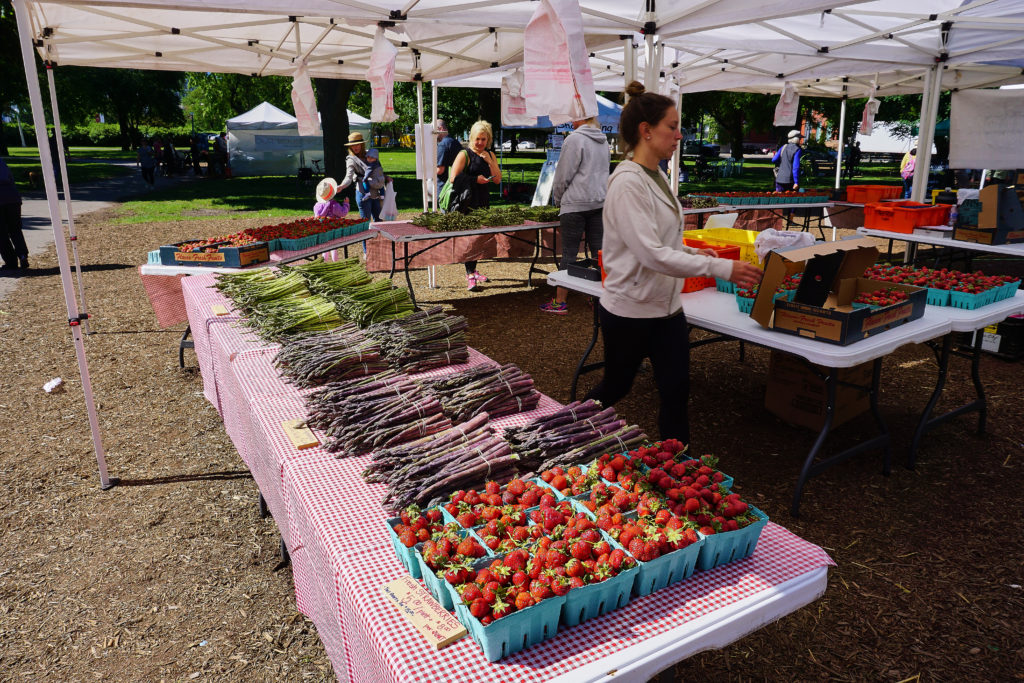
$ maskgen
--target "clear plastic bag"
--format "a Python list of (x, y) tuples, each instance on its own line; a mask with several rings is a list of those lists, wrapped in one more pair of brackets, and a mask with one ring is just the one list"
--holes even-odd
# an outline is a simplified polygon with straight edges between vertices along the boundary
[(398, 214), (396, 196), (392, 181), (388, 181), (385, 189), (380, 216), (382, 221), (394, 221), (398, 219)]

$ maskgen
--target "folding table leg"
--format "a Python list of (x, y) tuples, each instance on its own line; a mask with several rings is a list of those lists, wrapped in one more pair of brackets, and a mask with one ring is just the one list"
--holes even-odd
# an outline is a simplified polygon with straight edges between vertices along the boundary
[(191, 329), (189, 324), (184, 331), (181, 337), (179, 345), (179, 368), (185, 368), (184, 357), (184, 349), (195, 349), (194, 341), (188, 339), (191, 333)]
[(265, 500), (261, 492), (258, 495), (258, 511), (260, 518), (265, 518), (269, 516), (269, 510)]
[(405, 277), (407, 284), (409, 296), (414, 308), (417, 304), (415, 298), (409, 270), (410, 260), (408, 253), (408, 241), (403, 244), (403, 254)]
[(593, 328), (592, 337), (588, 346), (578, 363), (573, 376), (570, 389), (570, 401), (575, 401), (577, 396), (577, 386), (580, 375), (603, 366), (603, 362), (586, 365), (586, 361), (596, 345), (598, 339), (600, 328), (600, 323), (598, 311), (598, 303), (595, 298), (593, 302)]
[[(938, 358), (939, 369), (935, 388), (920, 418), (908, 455), (906, 467), (913, 470), (916, 463), (916, 455), (920, 441), (926, 431), (947, 420), (967, 412), (977, 411), (979, 415), (978, 424), (978, 434), (984, 434), (987, 412), (987, 403), (980, 377), (979, 365), (983, 335), (976, 333), (970, 356), (952, 350), (953, 333), (943, 336), (942, 348)], [(971, 364), (971, 375), (976, 394), (975, 400), (934, 418), (930, 416), (942, 393), (948, 374), (949, 361), (952, 354), (970, 358)]]
[(878, 409), (877, 400), (882, 358), (873, 361), (872, 382), (868, 389), (873, 416), (879, 429), (879, 434), (865, 441), (850, 447), (835, 455), (818, 463), (813, 462), (830, 431), (834, 420), (837, 388), (839, 383), (837, 368), (830, 368), (826, 381), (826, 393), (827, 397), (825, 421), (805, 461), (797, 482), (792, 503), (791, 512), (794, 517), (799, 516), (799, 504), (802, 491), (808, 479), (821, 473), (833, 465), (838, 464), (863, 451), (878, 447), (882, 448), (884, 453), (883, 473), (888, 474), (890, 469), (891, 455), (891, 439), (887, 428)]

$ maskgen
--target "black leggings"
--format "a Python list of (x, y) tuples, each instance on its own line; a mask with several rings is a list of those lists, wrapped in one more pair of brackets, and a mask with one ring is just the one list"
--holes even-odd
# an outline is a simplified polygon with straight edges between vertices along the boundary
[(661, 439), (675, 438), (689, 445), (690, 439), (688, 420), (689, 374), (689, 332), (685, 314), (681, 313), (670, 318), (629, 318), (618, 316), (599, 306), (599, 315), (605, 354), (604, 376), (601, 381), (585, 398), (599, 400), (605, 406), (612, 406), (628, 394), (641, 363), (646, 356), (650, 358), (660, 401), (658, 422)]

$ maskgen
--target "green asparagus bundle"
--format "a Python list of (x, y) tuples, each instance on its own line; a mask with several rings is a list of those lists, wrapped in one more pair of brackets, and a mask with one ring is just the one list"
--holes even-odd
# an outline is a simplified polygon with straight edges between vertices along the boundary
[(287, 335), (311, 332), (320, 332), (333, 329), (344, 323), (332, 302), (317, 295), (311, 295), (307, 292), (306, 296), (297, 296), (261, 303), (250, 311), (246, 324), (254, 330), (262, 338), (273, 341), (280, 341)]
[(342, 317), (364, 327), (376, 322), (404, 317), (414, 312), (414, 306), (405, 287), (396, 288), (387, 280), (383, 279), (362, 285), (345, 288), (334, 293), (331, 297)]
[(437, 306), (425, 311), (420, 311), (397, 320), (376, 323), (366, 329), (367, 334), (379, 344), (383, 356), (392, 367), (411, 373), (416, 373), (439, 367), (463, 363), (469, 359), (465, 331), (469, 327), (465, 317), (446, 315), (441, 307)]
[(330, 298), (335, 293), (346, 288), (365, 285), (371, 282), (372, 278), (365, 268), (360, 258), (352, 257), (333, 262), (325, 262), (321, 256), (312, 262), (291, 268), (305, 279), (310, 290)]
[(289, 272), (276, 275), (268, 269), (259, 269), (251, 272), (220, 275), (215, 286), (233, 301), (236, 308), (248, 313), (270, 302), (306, 297), (310, 295), (304, 280), (298, 273)]
[(370, 338), (353, 323), (348, 323), (327, 332), (320, 332), (296, 335), (285, 339), (275, 358), (275, 363), (285, 377), (297, 386), (307, 387), (350, 378), (378, 373), (388, 368), (387, 362), (382, 358), (379, 343)]

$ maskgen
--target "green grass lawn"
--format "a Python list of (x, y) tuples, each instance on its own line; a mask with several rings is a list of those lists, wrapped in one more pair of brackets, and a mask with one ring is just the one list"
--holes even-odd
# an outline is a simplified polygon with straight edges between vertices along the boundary
[[(311, 215), (315, 201), (314, 194), (315, 184), (308, 185), (300, 183), (293, 177), (239, 177), (228, 179), (207, 178), (150, 192), (137, 200), (124, 202), (119, 206), (117, 222), (126, 223), (180, 220), (201, 220), (215, 214), (219, 218), (250, 218), (256, 216), (276, 219)], [(422, 209), (421, 181), (415, 177), (415, 156), (412, 150), (401, 149), (381, 151), (381, 162), (386, 172), (394, 180), (398, 209), (401, 214), (419, 213)], [(520, 152), (515, 158), (505, 158), (504, 177), (535, 185), (545, 157), (544, 152)], [(492, 205), (506, 204), (495, 187), (492, 191)], [(354, 191), (350, 188), (341, 194), (354, 202)]]
[[(124, 223), (194, 220), (200, 221), (215, 215), (220, 219), (262, 217), (269, 219), (283, 219), (311, 215), (314, 202), (314, 184), (305, 185), (290, 177), (239, 177), (228, 179), (206, 178), (158, 189), (139, 198), (121, 203), (116, 221)], [(111, 147), (71, 147), (69, 161), (69, 172), (72, 184), (137, 173), (136, 168), (111, 165), (101, 160), (134, 160), (134, 153)], [(384, 149), (381, 160), (385, 171), (394, 179), (399, 211), (403, 216), (411, 216), (422, 209), (421, 183), (415, 176), (415, 154), (409, 149)], [(680, 194), (710, 192), (747, 191), (770, 191), (773, 187), (771, 161), (765, 158), (746, 158), (741, 175), (705, 183), (681, 183)], [(501, 158), (504, 183), (524, 183), (531, 188), (535, 185), (546, 156), (544, 150), (521, 150), (513, 157)], [(37, 148), (11, 148), (11, 157), (6, 158), (20, 187), (28, 190), (28, 171), (40, 169)], [(854, 180), (856, 184), (879, 183), (900, 184), (896, 166), (864, 165)], [(832, 189), (835, 177), (830, 175), (805, 178), (803, 185), (808, 191)], [(492, 191), (492, 205), (503, 205), (509, 203), (494, 187)], [(342, 194), (354, 200), (354, 192), (349, 189)], [(687, 167), (692, 172), (692, 159), (687, 159)]]
[[(113, 165), (102, 160), (135, 160), (135, 153), (125, 151), (112, 147), (70, 147), (67, 159), (69, 181), (72, 185), (88, 183), (108, 178), (125, 176), (137, 172), (135, 168)], [(30, 184), (29, 173), (33, 171), (37, 172), (41, 170), (38, 147), (9, 147), (11, 156), (4, 158), (13, 173), (18, 188), (23, 191), (33, 189)]]

